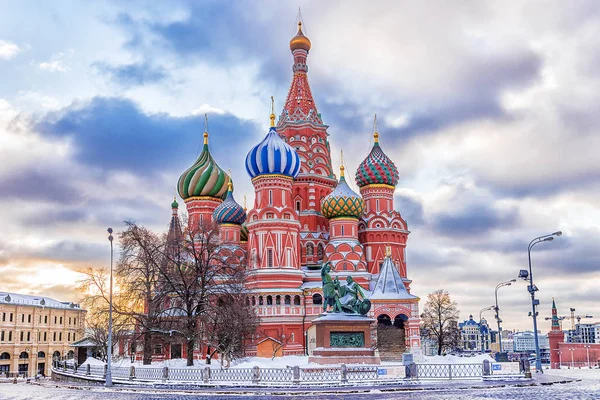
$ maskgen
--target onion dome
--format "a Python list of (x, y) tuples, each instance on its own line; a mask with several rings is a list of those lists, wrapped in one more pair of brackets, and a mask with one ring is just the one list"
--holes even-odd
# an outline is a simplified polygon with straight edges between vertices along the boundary
[(225, 200), (213, 211), (213, 218), (216, 223), (221, 224), (236, 224), (240, 225), (244, 223), (246, 219), (246, 213), (242, 207), (234, 200), (231, 180), (228, 184), (228, 191)]
[(298, 29), (297, 33), (290, 41), (290, 49), (292, 52), (297, 49), (301, 49), (304, 50), (309, 51), (311, 47), (311, 43), (309, 39), (303, 34), (302, 29), (302, 22), (298, 21)]
[(387, 157), (379, 145), (378, 139), (379, 135), (376, 131), (374, 137), (375, 142), (371, 151), (364, 161), (360, 164), (356, 173), (356, 182), (359, 187), (362, 187), (373, 184), (381, 184), (394, 186), (398, 183), (399, 177), (398, 171), (392, 160)]
[(248, 231), (249, 233), (247, 226), (244, 224), (241, 225), (240, 234), (240, 241), (243, 242), (247, 242), (248, 240)]
[(342, 217), (360, 218), (364, 210), (364, 202), (362, 198), (349, 187), (345, 180), (344, 173), (344, 166), (340, 166), (340, 180), (335, 189), (327, 196), (323, 200), (321, 212), (327, 219)]
[(184, 201), (191, 197), (202, 196), (206, 196), (221, 199), (226, 194), (230, 177), (217, 164), (210, 153), (208, 146), (208, 133), (204, 132), (204, 145), (201, 153), (195, 163), (180, 176), (178, 183), (178, 192), (180, 196)]
[(296, 178), (300, 170), (300, 159), (296, 151), (283, 140), (278, 134), (274, 125), (275, 116), (273, 111), (270, 116), (271, 122), (271, 126), (265, 138), (258, 144), (251, 149), (246, 158), (246, 168), (249, 175), (253, 178), (261, 175), (274, 174), (283, 175)]

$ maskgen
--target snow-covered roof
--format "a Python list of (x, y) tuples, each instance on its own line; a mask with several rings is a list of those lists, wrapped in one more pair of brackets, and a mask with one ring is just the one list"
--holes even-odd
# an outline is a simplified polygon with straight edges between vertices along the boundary
[(369, 300), (401, 300), (417, 298), (415, 295), (409, 294), (397, 269), (392, 261), (391, 257), (387, 256), (384, 261), (378, 278)]
[(72, 347), (94, 347), (98, 346), (98, 343), (93, 339), (88, 337), (84, 337), (84, 338), (71, 344)]
[(63, 309), (81, 309), (78, 303), (66, 302), (62, 302), (45, 296), (27, 295), (5, 292), (0, 292), (0, 304), (12, 304), (34, 306), (39, 307)]

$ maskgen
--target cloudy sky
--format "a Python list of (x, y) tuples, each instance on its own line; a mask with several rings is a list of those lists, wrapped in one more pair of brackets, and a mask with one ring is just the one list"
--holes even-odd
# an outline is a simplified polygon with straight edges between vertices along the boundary
[[(401, 171), (395, 203), (412, 230), (407, 251), (409, 277), (413, 279), (413, 293), (423, 297), (437, 288), (447, 289), (459, 305), (463, 319), (494, 303), (494, 285), (514, 277), (527, 266), (527, 244), (534, 237), (562, 229), (562, 238), (536, 246), (532, 257), (543, 317), (550, 315), (551, 298), (555, 296), (561, 315), (574, 306), (580, 314), (600, 314), (600, 155), (600, 2), (437, 2), (428, 6), (411, 2), (224, 2), (216, 1), (143, 2), (19, 1), (0, 4), (0, 290), (49, 295), (65, 301), (78, 299), (73, 287), (82, 266), (105, 266), (110, 258), (106, 227), (121, 228), (123, 220), (133, 220), (161, 231), (167, 229), (172, 198), (178, 176), (194, 161), (200, 149), (204, 113), (208, 111), (211, 151), (221, 166), (232, 170), (238, 199), (253, 190), (243, 166), (245, 154), (266, 132), (271, 94), (280, 108), (289, 87), (292, 60), (288, 44), (296, 29), (297, 7), (301, 6), (306, 32), (314, 45), (308, 58), (311, 88), (330, 134), (334, 166), (339, 167), (342, 144), (348, 169), (353, 171), (372, 145), (372, 115), (377, 112), (382, 146)], [(506, 329), (530, 329), (529, 298), (524, 281), (498, 291)], [(550, 328), (542, 318), (542, 330)]]

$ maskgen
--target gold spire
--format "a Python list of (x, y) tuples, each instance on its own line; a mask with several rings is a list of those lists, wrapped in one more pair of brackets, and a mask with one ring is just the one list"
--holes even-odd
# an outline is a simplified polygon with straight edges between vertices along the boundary
[(379, 141), (379, 134), (377, 131), (377, 117), (375, 113), (374, 118), (374, 123), (373, 127), (374, 133), (374, 141), (377, 145)]
[(274, 105), (274, 98), (275, 97), (271, 96), (271, 106), (270, 123), (270, 127), (275, 127), (275, 122)]
[(340, 178), (342, 178), (345, 176), (344, 169), (345, 171), (344, 163), (343, 152), (343, 148), (341, 151), (341, 157), (340, 174)]
[(243, 200), (243, 208), (245, 212), (247, 209), (247, 204), (246, 195), (244, 195)]
[(209, 134), (208, 133), (208, 118), (206, 112), (205, 114), (205, 118), (204, 131), (205, 131), (203, 136), (204, 138), (204, 145), (207, 145), (208, 143), (208, 138)]

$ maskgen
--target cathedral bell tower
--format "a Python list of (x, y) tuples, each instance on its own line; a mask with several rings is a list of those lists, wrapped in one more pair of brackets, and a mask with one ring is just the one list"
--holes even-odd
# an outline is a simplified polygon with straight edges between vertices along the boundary
[(263, 140), (250, 150), (246, 158), (246, 167), (255, 189), (255, 199), (254, 208), (249, 212), (246, 225), (248, 229), (248, 247), (249, 257), (248, 262), (251, 273), (248, 282), (249, 286), (259, 285), (263, 288), (298, 288), (302, 282), (302, 272), (300, 268), (299, 250), (300, 242), (300, 225), (297, 211), (293, 208), (292, 195), (292, 186), (300, 168), (300, 159), (294, 149), (284, 142), (279, 135), (275, 126), (275, 114), (271, 113), (271, 127)]

